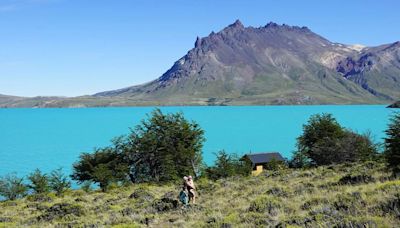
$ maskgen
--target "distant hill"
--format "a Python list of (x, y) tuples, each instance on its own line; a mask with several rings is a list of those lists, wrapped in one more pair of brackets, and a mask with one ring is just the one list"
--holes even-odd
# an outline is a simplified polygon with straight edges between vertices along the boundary
[(400, 95), (400, 42), (373, 47), (366, 47), (359, 45), (346, 45), (332, 42), (314, 33), (306, 27), (280, 25), (271, 22), (265, 26), (257, 28), (244, 26), (239, 20), (216, 33), (212, 32), (209, 36), (202, 38), (197, 38), (194, 48), (181, 58), (165, 73), (157, 79), (148, 83), (116, 90), (98, 93), (91, 96), (55, 100), (41, 103), (43, 107), (86, 106), (119, 106), (142, 105), (257, 105), (280, 104), (375, 104), (380, 103), (385, 104), (394, 102)]
[(21, 97), (5, 95), (0, 94), (0, 107), (39, 107), (52, 107), (52, 104), (58, 104), (55, 107), (60, 105), (60, 102), (67, 99), (63, 97), (44, 97), (40, 96), (36, 97)]
[(400, 101), (398, 101), (388, 106), (388, 108), (400, 108)]

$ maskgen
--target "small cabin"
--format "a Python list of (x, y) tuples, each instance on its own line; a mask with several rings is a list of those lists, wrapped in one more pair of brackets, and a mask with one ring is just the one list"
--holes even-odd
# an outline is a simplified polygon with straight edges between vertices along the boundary
[(264, 153), (248, 154), (247, 154), (242, 158), (246, 158), (250, 160), (252, 164), (252, 175), (254, 176), (258, 176), (263, 170), (264, 166), (266, 166), (269, 162), (274, 161), (283, 162), (285, 161), (281, 154), (277, 152), (268, 152)]

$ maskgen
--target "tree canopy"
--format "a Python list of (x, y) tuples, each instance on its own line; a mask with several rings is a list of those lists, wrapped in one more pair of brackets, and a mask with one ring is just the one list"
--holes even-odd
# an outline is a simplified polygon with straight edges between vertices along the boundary
[(197, 175), (202, 164), (202, 148), (204, 140), (204, 132), (197, 123), (186, 120), (182, 113), (168, 114), (162, 113), (160, 109), (155, 109), (146, 119), (142, 120), (140, 124), (133, 128), (129, 134), (125, 136), (120, 136), (113, 140), (113, 145), (102, 149), (96, 149), (94, 153), (84, 153), (80, 156), (80, 160), (73, 165), (74, 170), (72, 178), (81, 183), (88, 181), (99, 183), (103, 191), (112, 182), (125, 180), (128, 175), (132, 182), (155, 182), (176, 180), (181, 178), (185, 175)]
[(294, 155), (292, 162), (295, 166), (303, 166), (307, 163), (314, 165), (325, 165), (339, 163), (361, 161), (372, 159), (377, 153), (376, 145), (373, 143), (368, 134), (361, 135), (352, 131), (346, 129), (341, 126), (331, 114), (318, 114), (311, 116), (307, 124), (303, 125), (303, 134), (297, 138), (297, 150)]
[(109, 184), (113, 182), (122, 181), (126, 179), (128, 174), (128, 168), (127, 164), (124, 160), (123, 156), (118, 151), (115, 147), (108, 147), (100, 149), (96, 149), (94, 153), (84, 153), (80, 155), (80, 160), (73, 164), (73, 173), (70, 177), (80, 183), (87, 181), (90, 181), (99, 184), (100, 188), (104, 191), (106, 191)]
[(132, 130), (130, 134), (127, 138), (127, 145), (125, 154), (129, 163), (132, 181), (136, 182), (151, 181), (167, 181), (179, 179), (184, 175), (198, 175), (198, 169), (202, 163), (202, 147), (205, 140), (204, 136), (204, 132), (197, 123), (186, 120), (182, 113), (168, 114), (162, 113), (160, 109), (155, 109), (148, 118), (144, 120)]
[(400, 113), (398, 113), (391, 117), (390, 122), (386, 131), (387, 136), (385, 139), (385, 157), (387, 161), (388, 165), (388, 166), (394, 173), (395, 174), (399, 175), (400, 173)]

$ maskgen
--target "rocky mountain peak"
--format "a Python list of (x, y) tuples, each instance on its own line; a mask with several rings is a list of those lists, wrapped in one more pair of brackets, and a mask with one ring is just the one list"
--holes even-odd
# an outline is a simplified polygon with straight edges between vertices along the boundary
[[(235, 100), (248, 99), (251, 104), (284, 103), (296, 104), (328, 102), (339, 93), (346, 95), (339, 99), (343, 103), (352, 102), (361, 103), (386, 101), (399, 96), (400, 87), (399, 82), (400, 62), (398, 61), (400, 42), (373, 47), (352, 46), (334, 43), (312, 32), (309, 28), (271, 22), (261, 27), (245, 27), (239, 19), (217, 32), (211, 32), (208, 36), (196, 38), (194, 48), (190, 50), (159, 78), (142, 86), (130, 87), (126, 89), (96, 94), (100, 96), (107, 95), (112, 96), (125, 95), (151, 99), (156, 98), (162, 100), (175, 98), (180, 99), (185, 98), (214, 101), (220, 99), (224, 102), (231, 99)], [(278, 93), (283, 97), (272, 96)], [(375, 83), (379, 77), (379, 84)], [(289, 91), (298, 91), (293, 94)], [(391, 90), (385, 90), (387, 86)], [(321, 98), (320, 94), (326, 97)]]
[(234, 23), (228, 26), (228, 27), (232, 28), (243, 29), (244, 27), (244, 26), (240, 20), (238, 18)]

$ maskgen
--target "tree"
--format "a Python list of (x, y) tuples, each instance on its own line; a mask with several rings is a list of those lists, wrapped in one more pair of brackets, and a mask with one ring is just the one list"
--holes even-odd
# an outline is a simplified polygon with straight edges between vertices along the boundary
[(28, 189), (26, 185), (23, 182), (23, 178), (19, 178), (13, 173), (14, 174), (9, 174), (3, 177), (0, 177), (0, 195), (4, 197), (8, 200), (14, 200), (18, 198), (22, 197), (26, 195)]
[(310, 118), (307, 124), (303, 125), (303, 133), (297, 140), (297, 150), (291, 162), (292, 166), (325, 165), (338, 163), (362, 161), (374, 159), (377, 154), (377, 146), (373, 143), (368, 134), (362, 135), (343, 128), (331, 114), (318, 114), (310, 117)]
[(184, 117), (182, 113), (170, 114), (163, 114), (160, 109), (155, 109), (148, 118), (144, 120), (132, 130), (129, 136), (128, 136), (124, 145), (125, 153), (130, 166), (130, 177), (133, 182), (160, 181), (168, 181), (181, 179), (182, 175), (190, 175), (197, 176), (198, 170), (202, 163), (202, 156), (201, 152), (204, 140), (204, 132), (197, 123), (187, 121)]
[(80, 183), (87, 181), (98, 183), (104, 192), (109, 184), (116, 181), (126, 181), (126, 177), (129, 176), (132, 182), (167, 181), (181, 179), (182, 175), (189, 175), (196, 176), (202, 163), (202, 156), (201, 151), (204, 140), (204, 132), (197, 123), (188, 121), (184, 118), (182, 113), (170, 114), (164, 115), (159, 109), (155, 109), (147, 119), (142, 120), (141, 124), (132, 129), (129, 135), (115, 138), (112, 142), (112, 146), (96, 149), (94, 153), (84, 153), (80, 156), (80, 160), (73, 165), (73, 170), (72, 179), (76, 180)]
[(83, 183), (86, 181), (91, 181), (94, 183), (98, 183), (102, 191), (106, 191), (110, 183), (124, 180), (127, 177), (128, 169), (127, 163), (124, 160), (122, 154), (118, 153), (118, 148), (112, 147), (107, 147), (102, 149), (95, 149), (95, 153), (84, 153), (80, 155), (80, 160), (73, 164), (73, 173), (71, 176), (72, 179), (78, 181), (79, 183)]
[(62, 168), (58, 168), (60, 169), (53, 170), (50, 174), (49, 180), (49, 184), (51, 189), (56, 192), (56, 195), (60, 196), (67, 190), (71, 187), (71, 183), (68, 179), (67, 176), (64, 175), (62, 171)]
[(240, 158), (237, 154), (229, 154), (223, 150), (216, 153), (216, 161), (214, 165), (206, 169), (206, 173), (209, 178), (213, 179), (217, 179), (224, 178), (237, 175), (249, 175), (252, 169), (252, 165), (251, 161), (245, 158), (244, 159)]
[(325, 164), (330, 162), (330, 158), (326, 158), (326, 154), (321, 154), (314, 150), (318, 143), (327, 143), (326, 140), (330, 140), (340, 138), (344, 136), (344, 130), (339, 124), (336, 120), (331, 114), (323, 114), (321, 115), (317, 114), (311, 116), (307, 124), (303, 125), (303, 134), (297, 138), (297, 146), (299, 152), (305, 155), (317, 164)]
[(395, 175), (400, 175), (400, 113), (396, 114), (390, 118), (390, 123), (389, 121), (388, 129), (385, 131), (387, 136), (385, 139), (385, 157), (388, 164), (388, 167), (392, 170)]
[(37, 169), (27, 177), (29, 179), (31, 183), (27, 186), (36, 194), (48, 193), (50, 191), (49, 180), (47, 174), (42, 174), (42, 172), (38, 169)]

